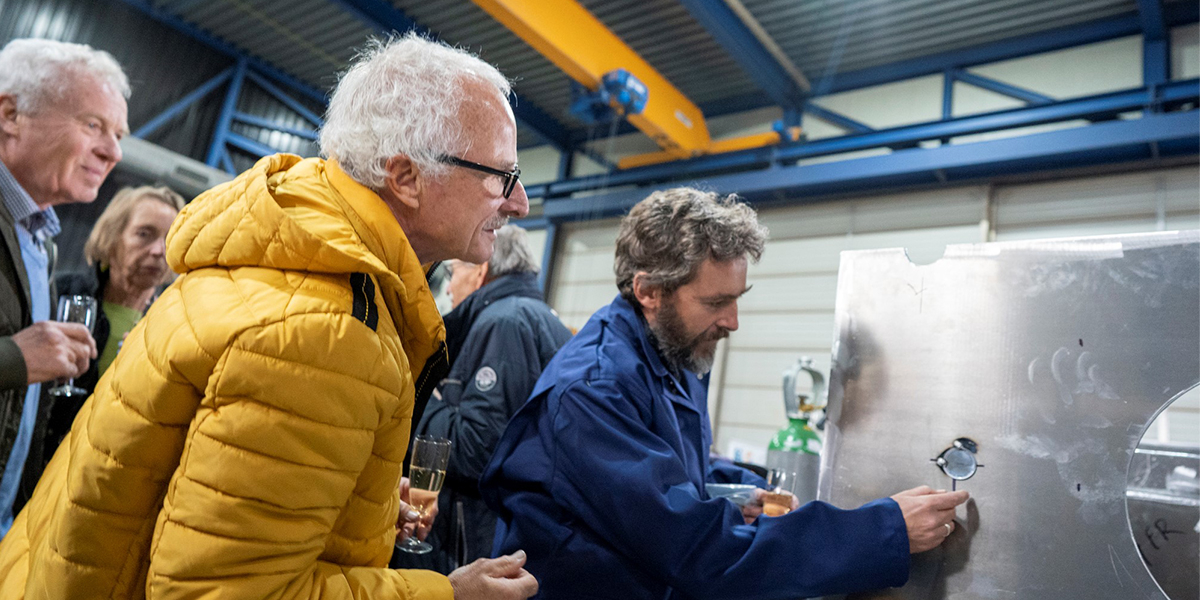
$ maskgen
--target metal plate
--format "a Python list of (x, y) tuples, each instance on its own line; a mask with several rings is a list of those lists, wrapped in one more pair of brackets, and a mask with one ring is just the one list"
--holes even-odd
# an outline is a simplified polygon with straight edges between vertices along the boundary
[(856, 596), (862, 598), (949, 599), (1015, 599), (1078, 598), (1122, 600), (1166, 598), (1139, 556), (1126, 509), (1126, 485), (1130, 462), (1147, 425), (1167, 402), (1200, 381), (1200, 231), (949, 247), (944, 258), (926, 267), (911, 264), (901, 249), (843, 253), (839, 277), (827, 436), (821, 469), (819, 498), (847, 508), (921, 484), (950, 490), (951, 481), (932, 460), (959, 437), (977, 441), (980, 471), (957, 487), (970, 491), (973, 499), (959, 510), (959, 527), (942, 547), (913, 557), (910, 581), (904, 588)]
[(1127, 500), (1130, 523), (1135, 542), (1148, 568), (1164, 592), (1173, 600), (1186, 600), (1200, 598), (1200, 522), (1200, 490), (1196, 476), (1200, 468), (1200, 447), (1194, 446), (1157, 444), (1144, 441), (1138, 447), (1129, 470)]

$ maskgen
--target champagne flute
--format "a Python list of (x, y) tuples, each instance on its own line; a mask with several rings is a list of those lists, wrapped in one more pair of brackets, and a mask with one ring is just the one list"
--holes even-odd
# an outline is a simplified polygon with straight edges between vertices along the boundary
[[(437, 504), (438, 495), (444, 481), (452, 442), (447, 439), (428, 436), (417, 436), (414, 441), (412, 459), (410, 467), (410, 495), (411, 505), (424, 519), (431, 508)], [(395, 548), (399, 550), (415, 554), (424, 554), (433, 550), (431, 545), (418, 539), (414, 535), (397, 542)]]
[[(87, 327), (89, 332), (93, 329), (97, 313), (97, 304), (95, 298), (87, 295), (64, 295), (59, 297), (57, 307), (57, 321), (61, 322), (80, 323)], [(65, 382), (49, 390), (49, 394), (56, 397), (74, 397), (85, 396), (90, 392), (73, 384), (74, 378), (67, 378)]]

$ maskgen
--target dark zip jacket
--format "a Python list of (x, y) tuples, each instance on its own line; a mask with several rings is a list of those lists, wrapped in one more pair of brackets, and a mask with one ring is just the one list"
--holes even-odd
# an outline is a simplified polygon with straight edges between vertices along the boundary
[(478, 479), (509, 419), (527, 399), (543, 368), (572, 335), (543, 300), (534, 273), (518, 273), (499, 277), (477, 290), (446, 316), (447, 344), (452, 363), (448, 376), (440, 385), (441, 399), (431, 398), (417, 432), (447, 438), (453, 442), (445, 486), (439, 497), (439, 513), (431, 536), (437, 550), (429, 567), (444, 571), (491, 554), (496, 517), (479, 498)]

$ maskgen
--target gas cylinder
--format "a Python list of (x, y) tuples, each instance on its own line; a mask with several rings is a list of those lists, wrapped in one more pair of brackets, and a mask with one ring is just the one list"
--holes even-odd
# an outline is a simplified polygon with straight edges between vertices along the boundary
[[(808, 357), (801, 357), (794, 366), (783, 372), (783, 396), (788, 425), (779, 431), (769, 443), (765, 467), (790, 475), (782, 483), (783, 488), (796, 495), (802, 505), (817, 498), (822, 440), (817, 430), (823, 425), (827, 393), (824, 377), (813, 365), (813, 360)], [(796, 393), (796, 385), (802, 374), (806, 374), (811, 380), (811, 392), (807, 394)]]

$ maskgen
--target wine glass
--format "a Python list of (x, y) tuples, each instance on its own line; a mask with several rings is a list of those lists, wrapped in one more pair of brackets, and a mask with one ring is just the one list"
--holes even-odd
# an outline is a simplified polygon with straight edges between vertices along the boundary
[[(97, 313), (97, 304), (95, 298), (87, 295), (63, 295), (58, 299), (57, 312), (57, 321), (83, 324), (89, 331), (93, 329)], [(90, 392), (73, 384), (74, 378), (67, 378), (65, 382), (49, 390), (49, 394), (56, 397), (72, 397), (85, 396)]]
[[(452, 442), (448, 439), (429, 436), (417, 436), (414, 441), (412, 459), (410, 469), (410, 495), (411, 505), (424, 519), (429, 509), (436, 505), (439, 493), (444, 481)], [(415, 554), (424, 554), (433, 550), (431, 545), (418, 539), (413, 535), (397, 542), (395, 548), (399, 550)]]
[(797, 481), (798, 475), (796, 471), (785, 469), (771, 469), (766, 479), (770, 490), (763, 495), (763, 513), (769, 516), (780, 516), (792, 511), (792, 502), (795, 497), (793, 491)]

